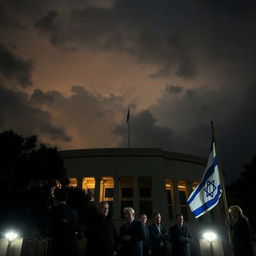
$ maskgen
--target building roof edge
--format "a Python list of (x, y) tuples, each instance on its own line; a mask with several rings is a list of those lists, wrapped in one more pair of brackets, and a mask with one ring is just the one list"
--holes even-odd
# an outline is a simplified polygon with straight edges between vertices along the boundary
[(91, 149), (83, 149), (69, 150), (65, 150), (59, 151), (61, 158), (66, 159), (78, 158), (89, 157), (111, 157), (115, 156), (140, 157), (161, 157), (165, 159), (180, 161), (191, 162), (204, 165), (207, 163), (207, 159), (202, 157), (189, 154), (169, 151), (163, 150), (160, 148), (95, 148)]

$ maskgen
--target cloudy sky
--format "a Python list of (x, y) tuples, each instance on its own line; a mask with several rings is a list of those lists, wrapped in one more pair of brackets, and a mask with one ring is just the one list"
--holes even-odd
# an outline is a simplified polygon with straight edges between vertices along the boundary
[(41, 0), (0, 0), (0, 28), (1, 32), (0, 47), (0, 131), (12, 129), (25, 135), (37, 134), (40, 140), (56, 146), (60, 149), (127, 147), (127, 134), (126, 117), (128, 105), (131, 104), (131, 147), (154, 147), (208, 157), (211, 139), (210, 120), (214, 120), (223, 165), (227, 181), (233, 181), (243, 169), (243, 165), (250, 162), (252, 157), (256, 152), (256, 117), (256, 1), (219, 0)]

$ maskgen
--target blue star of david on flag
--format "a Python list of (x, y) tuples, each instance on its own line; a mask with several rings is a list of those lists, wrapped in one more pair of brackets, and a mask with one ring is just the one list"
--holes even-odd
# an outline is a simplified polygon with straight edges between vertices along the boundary
[(209, 211), (217, 205), (222, 194), (221, 184), (218, 165), (215, 147), (215, 145), (213, 141), (211, 152), (209, 156), (207, 165), (202, 179), (200, 183), (191, 194), (186, 202), (189, 204), (192, 214), (197, 218)]
[(205, 189), (204, 190), (206, 193), (206, 197), (211, 196), (212, 198), (216, 189), (216, 187), (214, 183), (215, 183), (214, 180), (210, 181), (208, 179), (207, 184), (207, 185)]

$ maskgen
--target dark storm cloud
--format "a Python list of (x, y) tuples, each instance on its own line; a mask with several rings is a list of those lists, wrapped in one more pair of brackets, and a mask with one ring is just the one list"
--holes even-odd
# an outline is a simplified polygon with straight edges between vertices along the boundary
[(58, 38), (57, 33), (58, 33), (58, 29), (57, 25), (53, 24), (55, 23), (55, 20), (58, 15), (59, 14), (55, 11), (49, 11), (44, 17), (37, 22), (35, 23), (35, 27), (38, 28), (42, 31), (51, 35), (50, 40), (53, 45), (55, 45), (59, 42), (57, 42)]
[[(211, 89), (205, 87), (190, 89), (186, 89), (180, 86), (171, 86), (167, 85), (161, 97), (158, 99), (156, 104), (151, 106), (150, 108), (141, 112), (136, 110), (137, 109), (131, 111), (131, 142), (132, 147), (157, 147), (172, 151), (180, 152), (204, 156), (209, 152), (211, 135), (209, 126), (211, 119), (215, 117), (218, 113), (217, 109), (214, 108), (214, 103), (219, 104), (218, 100), (219, 92), (210, 92)], [(120, 146), (127, 146), (127, 127), (121, 126), (117, 126), (114, 132), (123, 137)], [(212, 100), (208, 101), (208, 95), (215, 94)]]
[(35, 22), (35, 26), (41, 29), (46, 31), (50, 30), (50, 31), (54, 30), (55, 32), (56, 26), (54, 25), (54, 21), (58, 14), (56, 11), (49, 11), (43, 18), (36, 23)]
[(6, 130), (13, 129), (28, 135), (34, 134), (43, 137), (47, 137), (51, 141), (69, 141), (72, 139), (65, 132), (63, 128), (56, 126), (52, 124), (52, 118), (50, 113), (32, 105), (29, 100), (29, 96), (25, 93), (20, 91), (14, 91), (6, 88), (0, 85), (0, 121), (1, 125), (0, 130)]
[(2, 27), (6, 28), (7, 27), (11, 27), (23, 29), (25, 28), (24, 24), (21, 22), (15, 17), (11, 15), (9, 17), (8, 11), (7, 11), (5, 6), (0, 3), (0, 28)]
[[(236, 91), (231, 91), (227, 88), (223, 89), (215, 89), (204, 86), (187, 89), (181, 86), (167, 86), (162, 95), (155, 104), (146, 110), (140, 111), (135, 107), (131, 107), (131, 147), (155, 147), (163, 149), (208, 157), (211, 142), (210, 121), (214, 121), (221, 154), (222, 161), (226, 175), (226, 181), (229, 182), (238, 176), (239, 172), (243, 170), (243, 165), (249, 162), (255, 152), (256, 138), (254, 128), (256, 124), (255, 116), (256, 104), (256, 86), (254, 84)], [(29, 104), (33, 104), (41, 115), (40, 107), (56, 114), (59, 127), (64, 125), (66, 131), (73, 131), (75, 139), (74, 148), (83, 147), (106, 147), (127, 146), (127, 128), (125, 124), (126, 110), (123, 97), (112, 94), (104, 96), (93, 94), (85, 88), (80, 86), (73, 86), (71, 90), (72, 95), (67, 97), (56, 91), (50, 91), (44, 92), (37, 89), (30, 98)], [(20, 109), (25, 108), (17, 103), (13, 105)], [(7, 100), (12, 105), (13, 100)], [(42, 123), (36, 123), (40, 127)], [(23, 98), (28, 96), (23, 94)]]
[(148, 63), (156, 66), (159, 70), (153, 75), (154, 77), (167, 76), (171, 74), (175, 74), (181, 77), (190, 79), (195, 77), (197, 73), (197, 67), (189, 47), (184, 41), (179, 30), (176, 26), (177, 21), (175, 20), (177, 15), (173, 16), (172, 6), (167, 2), (162, 1), (158, 2), (140, 1), (116, 1), (112, 8), (102, 8), (91, 6), (70, 8), (69, 13), (59, 10), (50, 12), (45, 14), (39, 19), (35, 23), (36, 28), (48, 35), (53, 45), (61, 47), (68, 47), (70, 44), (79, 47), (88, 47), (92, 49), (116, 51), (128, 53), (143, 63)]
[[(167, 150), (199, 155), (207, 158), (210, 149), (211, 137), (210, 121), (214, 120), (222, 161), (226, 175), (226, 181), (229, 182), (238, 176), (243, 169), (243, 165), (249, 162), (255, 152), (256, 140), (255, 130), (256, 122), (255, 116), (256, 106), (256, 86), (255, 84), (231, 91), (229, 87), (225, 88), (211, 88), (204, 86), (187, 89), (181, 86), (171, 86), (167, 85), (161, 97), (157, 100), (156, 104), (143, 111), (138, 110), (136, 106), (132, 107), (130, 112), (131, 122), (131, 147), (153, 147), (162, 148)], [(67, 129), (75, 129), (78, 141), (86, 147), (106, 147), (127, 146), (127, 125), (125, 125), (126, 110), (123, 96), (110, 95), (106, 96), (95, 95), (81, 86), (72, 86), (72, 96), (67, 97), (56, 91), (43, 92), (36, 89), (31, 97), (32, 102), (41, 106), (45, 106), (57, 113), (62, 125)]]
[[(180, 86), (167, 86), (162, 95), (158, 100), (156, 104), (152, 106), (147, 110), (140, 112), (131, 109), (131, 147), (159, 147), (167, 150), (199, 155), (207, 158), (210, 151), (211, 137), (211, 132), (210, 123), (212, 119), (214, 122), (217, 139), (221, 155), (221, 159), (226, 176), (226, 181), (230, 182), (238, 177), (239, 173), (244, 170), (244, 164), (249, 163), (253, 155), (256, 154), (256, 136), (255, 132), (256, 122), (255, 116), (256, 106), (256, 85), (252, 84), (236, 91), (230, 91), (229, 88), (219, 89), (214, 89), (206, 87), (197, 87), (190, 89), (186, 89)], [(127, 127), (119, 125), (112, 131), (122, 137), (120, 146), (127, 147)]]
[[(170, 91), (171, 86), (166, 86), (166, 89), (155, 105), (150, 107), (150, 111), (156, 116), (159, 124), (163, 127), (171, 127), (178, 134), (184, 138), (184, 141), (188, 141), (191, 142), (183, 145), (181, 141), (176, 143), (176, 147), (178, 146), (180, 150), (188, 152), (194, 152), (198, 154), (203, 154), (206, 150), (208, 146), (206, 142), (208, 137), (210, 139), (209, 132), (210, 121), (214, 120), (217, 126), (227, 124), (234, 118), (238, 118), (238, 114), (243, 105), (243, 101), (246, 96), (245, 90), (235, 91), (236, 90), (230, 91), (229, 88), (211, 88), (204, 86), (187, 89), (181, 86), (177, 87), (180, 92), (178, 93), (164, 93)], [(200, 136), (202, 140), (197, 140)]]
[[(164, 128), (157, 125), (156, 120), (151, 113), (147, 110), (145, 110), (136, 114), (132, 116), (131, 127), (131, 147), (150, 147), (161, 148), (165, 149), (170, 148), (173, 144), (174, 139), (175, 141), (175, 136), (172, 130), (168, 128)], [(118, 126), (112, 131), (123, 138), (120, 144), (121, 147), (127, 147), (127, 127), (122, 126)]]
[(50, 103), (54, 101), (56, 97), (60, 97), (62, 95), (59, 92), (55, 91), (53, 91), (45, 93), (43, 92), (39, 89), (35, 89), (33, 92), (33, 93), (30, 98), (30, 101), (33, 103), (42, 104), (46, 104)]
[[(227, 170), (226, 174), (227, 174), (229, 180), (238, 175), (239, 172), (244, 171), (244, 165), (251, 162), (252, 157), (256, 155), (256, 136), (255, 132), (256, 122), (255, 116), (256, 108), (256, 85), (255, 83), (245, 89), (245, 93), (243, 98), (241, 104), (238, 105), (236, 115), (231, 117), (229, 121), (220, 126), (220, 138), (219, 140), (222, 151), (223, 158), (223, 162)], [(230, 100), (236, 105), (236, 101)], [(225, 111), (226, 107), (223, 107), (223, 111)]]
[(167, 92), (171, 94), (177, 94), (181, 93), (184, 89), (183, 87), (176, 85), (167, 85), (165, 89), (166, 91)]
[[(149, 1), (145, 0), (137, 1), (129, 1), (119, 0), (110, 8), (101, 8), (93, 6), (85, 6), (70, 8), (69, 13), (58, 10), (44, 15), (36, 23), (36, 27), (47, 34), (54, 45), (61, 47), (72, 45), (79, 47), (88, 47), (94, 50), (96, 49), (117, 51), (129, 53), (141, 62), (153, 65), (159, 69), (151, 77), (157, 78), (163, 76), (167, 77), (171, 74), (187, 79), (194, 79), (204, 67), (205, 63), (209, 65), (223, 65), (227, 72), (233, 72), (237, 69), (248, 73), (248, 68), (238, 62), (250, 65), (251, 55), (256, 43), (255, 28), (256, 23), (255, 16), (255, 4), (251, 2), (240, 4), (236, 1), (214, 1), (214, 3), (202, 1)], [(44, 25), (46, 20), (48, 21), (47, 26)]]
[(31, 61), (27, 61), (22, 58), (18, 56), (16, 56), (0, 42), (0, 73), (6, 78), (12, 81), (23, 87), (27, 87), (32, 85), (32, 82), (31, 77), (32, 77), (31, 73), (33, 66)]
[(254, 74), (253, 67), (256, 63), (255, 57), (251, 53), (255, 51), (256, 39), (256, 6), (255, 1), (193, 1), (189, 0), (183, 1), (176, 0), (172, 1), (162, 0), (157, 1), (139, 0), (118, 0), (105, 7), (107, 1), (94, 0), (88, 1), (77, 0), (71, 1), (56, 0), (52, 1), (13, 0), (4, 2), (5, 17), (17, 16), (27, 24), (34, 24), (37, 29), (48, 36), (51, 43), (55, 46), (64, 49), (72, 49), (86, 47), (95, 50), (117, 51), (130, 54), (143, 63), (152, 65), (157, 70), (150, 76), (156, 78), (174, 75), (187, 79), (193, 79), (203, 74), (206, 64), (208, 69), (214, 67), (223, 71), (224, 76), (230, 76), (237, 72), (242, 73), (243, 79)]
[[(255, 77), (256, 55), (256, 16), (255, 1), (223, 0), (210, 1), (178, 0), (171, 1), (163, 0), (154, 1), (142, 0), (118, 0), (111, 6), (96, 4), (104, 1), (70, 1), (66, 0), (42, 1), (26, 0), (22, 1), (12, 0), (5, 3), (8, 8), (0, 9), (3, 15), (0, 19), (0, 23), (10, 24), (16, 14), (24, 24), (33, 25), (44, 36), (48, 37), (52, 45), (61, 49), (89, 48), (93, 51), (110, 51), (129, 54), (142, 64), (151, 65), (152, 74), (150, 76), (155, 79), (162, 77), (170, 78), (162, 96), (157, 100), (156, 104), (143, 111), (131, 111), (132, 128), (131, 135), (132, 146), (143, 147), (159, 147), (171, 150), (207, 156), (210, 144), (210, 120), (214, 120), (224, 167), (229, 180), (233, 179), (255, 152), (256, 138), (254, 129), (256, 124), (255, 117), (256, 106)], [(106, 147), (119, 145), (126, 146), (128, 128), (121, 124), (120, 115), (125, 116), (124, 97), (115, 95), (95, 95), (80, 86), (74, 86), (70, 97), (65, 96), (59, 92), (35, 90), (29, 102), (40, 109), (46, 108), (56, 115), (59, 126), (72, 131), (82, 147)], [(184, 87), (172, 84), (184, 82)], [(13, 6), (14, 11), (12, 16), (10, 11)], [(185, 79), (191, 80), (187, 85)], [(176, 75), (184, 79), (176, 79)]]
[(8, 22), (7, 20), (5, 7), (1, 4), (0, 5), (0, 26), (8, 26)]
[(72, 130), (77, 140), (74, 145), (77, 147), (112, 147), (116, 146), (119, 140), (119, 135), (112, 133), (112, 130), (122, 117), (121, 115), (125, 112), (123, 104), (124, 97), (112, 94), (106, 95), (93, 94), (85, 88), (81, 86), (72, 86), (71, 90), (72, 94), (71, 96), (67, 97), (56, 91), (51, 91), (43, 92), (40, 90), (35, 90), (31, 98), (31, 102), (40, 106), (46, 106), (54, 112), (57, 113), (59, 123), (65, 126), (67, 130)]

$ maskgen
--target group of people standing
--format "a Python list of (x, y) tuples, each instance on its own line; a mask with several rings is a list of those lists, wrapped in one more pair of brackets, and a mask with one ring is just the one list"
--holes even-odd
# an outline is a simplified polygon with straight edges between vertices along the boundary
[(190, 256), (190, 251), (189, 244), (192, 238), (191, 234), (188, 228), (183, 225), (183, 217), (181, 214), (177, 214), (176, 219), (176, 224), (170, 228), (169, 233), (161, 223), (161, 213), (153, 213), (153, 224), (147, 226), (147, 216), (145, 213), (141, 214), (139, 220), (135, 220), (135, 212), (133, 208), (127, 207), (123, 209), (124, 213), (125, 223), (120, 228), (119, 234), (118, 235), (112, 222), (108, 217), (109, 206), (107, 202), (101, 202), (99, 206), (99, 212), (102, 218), (102, 222), (99, 229), (95, 229), (95, 225), (91, 223), (92, 227), (88, 229), (87, 244), (87, 255), (91, 256), (94, 255), (104, 255), (111, 256), (115, 255), (124, 256), (163, 256), (167, 255), (167, 247), (166, 242), (171, 240), (172, 246), (172, 255), (177, 256)]
[[(153, 214), (153, 223), (147, 226), (147, 215), (143, 213), (137, 221), (135, 218), (135, 212), (133, 208), (127, 207), (123, 209), (125, 222), (120, 228), (118, 233), (109, 215), (109, 204), (106, 202), (102, 202), (96, 207), (88, 208), (85, 215), (81, 217), (77, 212), (67, 205), (67, 197), (65, 191), (61, 189), (56, 189), (54, 193), (54, 204), (50, 214), (49, 229), (49, 235), (51, 238), (50, 255), (53, 256), (113, 256), (167, 256), (167, 242), (171, 242), (172, 253), (169, 255), (176, 256), (190, 256), (190, 245), (192, 241), (192, 237), (189, 228), (184, 225), (184, 220), (182, 214), (176, 214), (176, 223), (167, 230), (161, 223), (161, 213), (158, 212)], [(232, 247), (234, 256), (239, 256), (243, 255), (250, 256), (254, 255), (250, 234), (248, 219), (243, 214), (242, 209), (238, 206), (233, 206), (229, 208), (230, 217), (232, 217), (231, 228)], [(81, 235), (85, 237), (87, 241), (85, 252), (78, 251), (77, 239)]]
[(166, 229), (161, 223), (161, 213), (153, 213), (153, 224), (146, 226), (147, 218), (147, 214), (141, 214), (140, 219), (143, 224), (144, 228), (144, 233), (146, 234), (145, 239), (143, 242), (143, 256), (154, 255), (159, 256), (163, 256), (167, 255), (167, 247), (166, 242), (169, 241), (172, 243), (172, 255), (179, 256), (177, 255), (186, 256), (190, 256), (190, 245), (192, 237), (188, 227), (183, 225), (184, 220), (181, 214), (176, 214), (176, 224), (171, 227), (170, 228), (168, 233)]
[[(112, 220), (108, 217), (109, 211), (109, 204), (106, 202), (101, 202), (95, 211), (87, 211), (86, 221), (81, 224), (78, 220), (79, 216), (67, 205), (65, 192), (58, 188), (54, 194), (54, 204), (50, 216), (50, 221), (49, 234), (51, 238), (51, 256), (59, 255), (63, 256), (67, 255), (72, 256), (82, 255), (89, 256), (150, 256), (163, 256), (167, 255), (167, 240), (172, 243), (172, 255), (177, 256), (190, 256), (189, 244), (190, 244), (192, 237), (188, 228), (183, 225), (183, 216), (177, 213), (176, 220), (176, 224), (170, 228), (168, 233), (166, 228), (161, 224), (161, 213), (153, 213), (153, 224), (147, 226), (147, 215), (142, 213), (139, 220), (135, 220), (135, 212), (133, 208), (127, 207), (123, 209), (125, 222), (120, 228), (118, 234)], [(86, 237), (87, 243), (84, 254), (78, 251), (77, 242), (77, 238), (81, 233)]]

